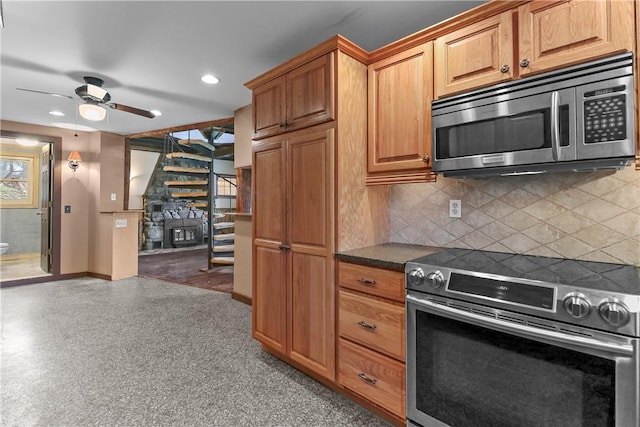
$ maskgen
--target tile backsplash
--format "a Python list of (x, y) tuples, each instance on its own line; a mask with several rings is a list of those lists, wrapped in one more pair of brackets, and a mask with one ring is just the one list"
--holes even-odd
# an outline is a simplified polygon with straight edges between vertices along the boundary
[[(631, 166), (617, 172), (572, 173), (481, 179), (450, 179), (439, 176), (436, 183), (394, 185), (391, 190), (391, 241), (436, 246), (481, 249), (485, 250), (628, 264), (640, 266), (640, 173)], [(449, 200), (462, 200), (462, 218), (449, 218)]]

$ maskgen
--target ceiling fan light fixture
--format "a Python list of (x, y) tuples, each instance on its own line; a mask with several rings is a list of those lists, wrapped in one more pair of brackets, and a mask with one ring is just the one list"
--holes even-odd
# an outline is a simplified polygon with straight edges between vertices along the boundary
[(104, 89), (98, 86), (92, 84), (88, 84), (86, 85), (87, 91), (87, 95), (94, 98), (98, 99), (102, 101), (108, 101), (105, 98), (108, 92)]
[(79, 112), (80, 116), (87, 120), (94, 121), (101, 121), (105, 118), (106, 114), (106, 110), (102, 107), (98, 105), (91, 103), (85, 103), (79, 105)]

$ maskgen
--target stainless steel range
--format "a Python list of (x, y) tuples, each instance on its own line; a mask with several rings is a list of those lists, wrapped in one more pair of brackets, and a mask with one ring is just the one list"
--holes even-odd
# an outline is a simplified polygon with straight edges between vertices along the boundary
[(634, 266), (461, 249), (444, 249), (406, 264), (407, 310), (407, 416), (409, 425), (434, 426), (519, 426), (602, 426), (631, 427), (640, 425), (640, 269)]

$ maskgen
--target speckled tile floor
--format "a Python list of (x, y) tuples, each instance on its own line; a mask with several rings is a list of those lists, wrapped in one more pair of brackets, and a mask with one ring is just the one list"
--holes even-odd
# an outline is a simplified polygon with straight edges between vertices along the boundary
[(387, 426), (383, 420), (261, 350), (259, 344), (251, 338), (251, 308), (230, 299), (229, 294), (182, 286), (147, 278), (133, 278), (112, 282), (89, 278), (29, 285), (0, 290), (0, 426), (174, 426)]

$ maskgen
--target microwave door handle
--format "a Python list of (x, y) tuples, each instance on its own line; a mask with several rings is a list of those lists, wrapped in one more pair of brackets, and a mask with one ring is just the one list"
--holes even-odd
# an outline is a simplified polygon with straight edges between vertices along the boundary
[(553, 160), (558, 162), (560, 159), (560, 143), (559, 114), (559, 92), (554, 90), (551, 94), (551, 112), (550, 116), (551, 126), (551, 144)]

